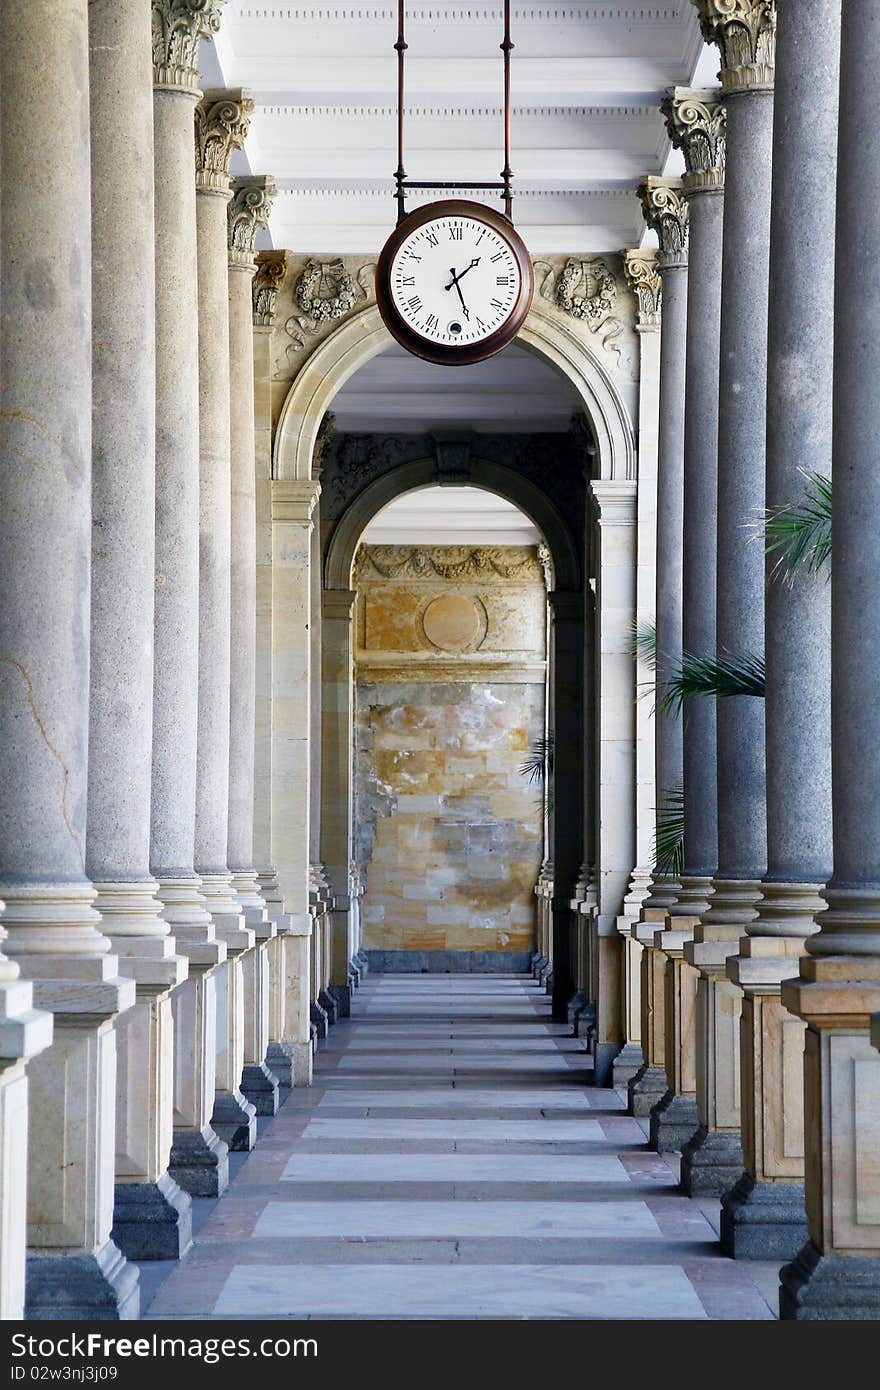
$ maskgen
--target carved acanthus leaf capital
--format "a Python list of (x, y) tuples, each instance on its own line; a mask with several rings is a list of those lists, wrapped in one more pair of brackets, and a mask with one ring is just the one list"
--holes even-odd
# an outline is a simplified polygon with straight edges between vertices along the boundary
[(720, 88), (696, 89), (677, 87), (670, 90), (660, 106), (672, 144), (683, 152), (687, 171), (684, 183), (687, 193), (723, 191), (726, 153), (726, 110)]
[(228, 208), (228, 241), (230, 265), (252, 271), (255, 267), (254, 257), (256, 235), (267, 224), (277, 190), (274, 178), (269, 175), (254, 176), (236, 177), (233, 181), (233, 193)]
[(288, 271), (288, 252), (284, 249), (261, 251), (256, 256), (256, 273), (252, 284), (253, 302), (253, 324), (258, 327), (272, 327), (275, 322), (275, 312), (278, 291), (286, 279)]
[(225, 0), (152, 0), (152, 48), (155, 86), (199, 93), (198, 53), (201, 39), (212, 37), (220, 28), (220, 13)]
[(231, 186), (229, 163), (233, 150), (242, 148), (249, 129), (250, 120), (255, 104), (249, 93), (242, 89), (223, 91), (205, 91), (195, 110), (195, 139), (196, 185), (198, 189), (228, 195)]
[(698, 9), (701, 28), (705, 42), (717, 44), (722, 60), (721, 79), (725, 95), (751, 90), (772, 90), (774, 81), (777, 11), (776, 0), (692, 0)]
[(639, 307), (639, 328), (658, 328), (661, 322), (662, 280), (659, 271), (659, 253), (655, 248), (626, 249), (623, 253), (624, 271), (627, 285), (637, 298)]
[(689, 209), (684, 193), (683, 179), (655, 176), (650, 176), (639, 187), (638, 192), (646, 225), (657, 233), (661, 250), (660, 268), (687, 265), (689, 226)]

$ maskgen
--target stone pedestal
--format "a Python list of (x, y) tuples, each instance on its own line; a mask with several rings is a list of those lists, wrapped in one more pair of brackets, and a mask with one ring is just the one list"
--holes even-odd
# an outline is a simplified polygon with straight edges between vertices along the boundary
[(180, 1187), (193, 1196), (219, 1197), (228, 1185), (228, 1148), (213, 1129), (210, 1122), (215, 1092), (217, 1006), (214, 971), (193, 969), (192, 960), (190, 977), (172, 996), (174, 1030), (174, 1129), (169, 1172)]
[(270, 944), (273, 959), (270, 984), (268, 1064), (282, 1086), (306, 1086), (311, 1084), (313, 1057), (309, 1011), (309, 955), (311, 920), (309, 916), (298, 920), (289, 914), (278, 926), (278, 933)]
[(269, 943), (275, 937), (276, 927), (274, 923), (266, 923), (257, 939), (256, 947), (242, 957), (245, 1029), (244, 1034), (244, 1059), (240, 1090), (254, 1108), (257, 1116), (271, 1116), (277, 1112), (279, 1101), (279, 1079), (267, 1062), (269, 1043), (270, 977)]
[(693, 1136), (699, 1124), (696, 1100), (696, 999), (698, 972), (684, 960), (683, 951), (685, 942), (691, 938), (686, 931), (663, 930), (655, 933), (654, 945), (665, 957), (664, 984), (664, 1004), (665, 1066), (668, 1090), (650, 1112), (650, 1144), (658, 1153), (680, 1151)]
[[(32, 1006), (32, 986), (19, 978), (18, 967), (0, 954), (0, 1156), (0, 1272), (0, 1321), (20, 1320), (24, 1313), (27, 1177), (28, 1086), (26, 1064), (51, 1043), (53, 1022), (50, 1013), (35, 1010)], [(5, 934), (0, 926), (0, 951)]]
[(653, 1107), (663, 1099), (668, 1089), (665, 1065), (665, 1011), (664, 996), (665, 956), (654, 944), (654, 924), (637, 922), (632, 929), (642, 944), (641, 967), (641, 1029), (644, 1064), (628, 1084), (629, 1114), (647, 1119)]
[(216, 1000), (216, 1045), (215, 1094), (210, 1124), (232, 1151), (249, 1151), (256, 1143), (256, 1110), (240, 1091), (244, 1061), (244, 970), (242, 957), (243, 949), (250, 954), (253, 949), (251, 934), (242, 932), (238, 936), (251, 938), (247, 944), (227, 941), (227, 961), (216, 970), (214, 977)]
[(683, 1191), (692, 1196), (721, 1195), (741, 1177), (744, 1163), (740, 1133), (740, 1064), (739, 1033), (742, 993), (725, 975), (726, 958), (735, 951), (738, 943), (730, 938), (723, 927), (700, 926), (695, 929), (694, 940), (685, 944), (684, 959), (698, 970), (696, 1021), (696, 1082), (699, 1129), (682, 1151), (681, 1179)]

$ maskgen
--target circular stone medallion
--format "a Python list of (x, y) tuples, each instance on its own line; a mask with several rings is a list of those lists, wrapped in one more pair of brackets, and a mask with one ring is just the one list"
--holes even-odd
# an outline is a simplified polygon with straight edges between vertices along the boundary
[(463, 594), (446, 594), (434, 598), (424, 611), (422, 619), (425, 635), (434, 646), (444, 651), (462, 651), (479, 637), (482, 629), (480, 614), (473, 600)]

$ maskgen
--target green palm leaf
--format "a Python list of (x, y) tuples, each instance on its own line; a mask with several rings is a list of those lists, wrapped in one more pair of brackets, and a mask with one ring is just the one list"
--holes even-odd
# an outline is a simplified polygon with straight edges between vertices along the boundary
[(768, 509), (764, 518), (765, 549), (768, 554), (779, 554), (774, 573), (790, 583), (799, 571), (812, 574), (821, 570), (830, 558), (832, 546), (832, 483), (829, 478), (814, 472), (804, 472), (807, 487), (802, 501)]
[(631, 643), (633, 656), (651, 670), (656, 670), (657, 648), (657, 636), (655, 624), (647, 622), (633, 624), (631, 632)]
[(655, 872), (677, 877), (683, 872), (684, 862), (684, 794), (682, 786), (676, 786), (665, 794), (663, 805), (657, 808), (653, 855)]
[(551, 737), (537, 739), (530, 746), (526, 757), (518, 769), (519, 774), (525, 777), (529, 785), (539, 785), (543, 786), (549, 774), (553, 769), (553, 757), (554, 741)]
[(751, 656), (721, 655), (714, 658), (700, 658), (684, 653), (679, 667), (666, 676), (658, 693), (658, 702), (661, 709), (674, 717), (680, 715), (684, 698), (695, 695), (707, 695), (717, 698), (729, 698), (742, 695), (763, 698), (765, 694), (765, 665), (763, 657)]

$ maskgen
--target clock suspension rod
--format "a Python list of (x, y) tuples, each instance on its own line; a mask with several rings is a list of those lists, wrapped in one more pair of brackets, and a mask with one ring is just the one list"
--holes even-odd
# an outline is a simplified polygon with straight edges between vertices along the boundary
[(504, 83), (503, 119), (504, 125), (504, 167), (502, 171), (504, 208), (507, 219), (512, 221), (512, 192), (511, 183), (513, 172), (510, 166), (510, 139), (511, 133), (510, 110), (510, 55), (514, 46), (510, 36), (510, 0), (504, 0), (504, 39), (500, 46), (503, 53)]
[(398, 110), (397, 125), (398, 147), (398, 162), (395, 175), (396, 185), (396, 196), (398, 211), (398, 223), (406, 216), (405, 197), (405, 189), (406, 175), (404, 165), (404, 57), (408, 45), (405, 40), (405, 0), (398, 0), (398, 36), (394, 46), (398, 56)]
[(398, 157), (395, 177), (398, 224), (406, 217), (406, 190), (501, 190), (503, 199), (505, 217), (512, 222), (512, 184), (513, 172), (510, 165), (511, 125), (510, 116), (510, 54), (514, 47), (510, 34), (511, 18), (510, 0), (504, 0), (504, 37), (500, 47), (503, 54), (504, 81), (503, 116), (504, 150), (504, 167), (501, 173), (501, 181), (478, 182), (460, 181), (414, 181), (407, 178), (404, 166), (405, 53), (408, 47), (405, 38), (405, 0), (398, 0), (398, 33), (394, 48), (397, 53), (398, 93), (397, 133)]

